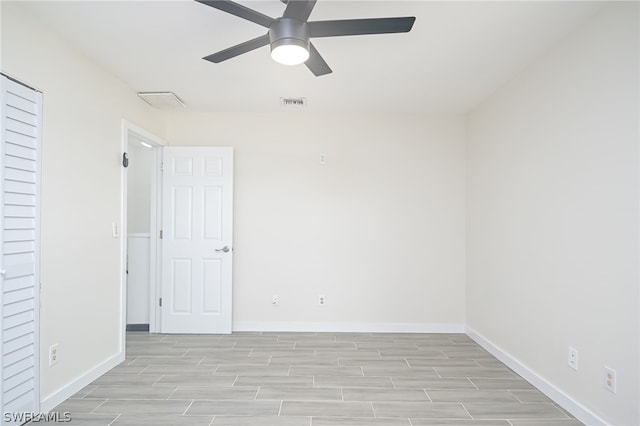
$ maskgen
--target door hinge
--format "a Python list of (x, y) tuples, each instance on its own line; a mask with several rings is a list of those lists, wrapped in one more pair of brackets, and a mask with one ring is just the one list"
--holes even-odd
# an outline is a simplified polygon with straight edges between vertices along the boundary
[(163, 230), (160, 230), (159, 235), (159, 239), (163, 239)]
[(164, 162), (160, 163), (160, 171), (163, 172), (164, 170), (164, 163), (162, 163)]
[(162, 298), (159, 298), (159, 306), (162, 307)]

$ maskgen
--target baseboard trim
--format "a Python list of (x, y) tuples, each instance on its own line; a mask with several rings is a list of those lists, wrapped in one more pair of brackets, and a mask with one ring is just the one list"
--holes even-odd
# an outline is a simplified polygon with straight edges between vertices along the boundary
[(122, 362), (126, 358), (123, 352), (109, 358), (103, 362), (62, 387), (41, 400), (41, 405), (40, 410), (43, 414), (49, 412), (57, 406), (95, 380)]
[(465, 333), (465, 328), (463, 324), (459, 324), (437, 323), (433, 324), (425, 323), (374, 323), (342, 322), (338, 323), (330, 322), (233, 322), (233, 331), (257, 331), (280, 332), (345, 332), (396, 333)]
[(587, 425), (602, 426), (608, 425), (608, 423), (600, 417), (569, 396), (528, 367), (493, 343), (469, 327), (466, 327), (466, 334), (477, 343), (494, 356), (534, 386), (539, 390), (582, 422)]

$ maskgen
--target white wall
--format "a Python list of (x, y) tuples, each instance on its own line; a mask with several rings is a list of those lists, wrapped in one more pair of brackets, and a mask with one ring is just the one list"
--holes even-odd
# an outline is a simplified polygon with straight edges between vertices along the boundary
[[(599, 417), (615, 425), (639, 425), (639, 253), (638, 249), (639, 137), (638, 3), (617, 3), (609, 6), (469, 115), (467, 186), (467, 326)], [(617, 370), (618, 390), (616, 395), (603, 390), (603, 367), (607, 365)], [(575, 371), (566, 366), (569, 345), (579, 350), (579, 371)]]
[[(119, 280), (120, 254), (120, 240), (111, 236), (111, 223), (120, 220), (120, 190), (121, 120), (125, 118), (160, 135), (162, 131), (160, 117), (121, 82), (63, 43), (40, 23), (21, 11), (19, 5), (2, 1), (2, 71), (7, 73), (43, 91), (44, 99), (42, 194), (42, 239), (41, 382), (41, 396), (45, 401), (45, 406), (64, 394), (69, 385), (119, 353), (121, 330)], [(46, 361), (48, 347), (55, 343), (59, 344), (57, 365), (49, 367)]]
[(141, 146), (140, 141), (130, 136), (132, 140), (129, 144), (128, 150), (129, 164), (127, 171), (127, 181), (128, 185), (127, 198), (127, 211), (128, 215), (127, 224), (129, 234), (136, 233), (150, 233), (151, 201), (151, 190), (152, 170), (155, 163), (155, 150), (147, 148)]
[(129, 233), (127, 239), (127, 272), (126, 276), (127, 296), (127, 310), (126, 323), (139, 325), (144, 324), (150, 324), (150, 240), (149, 234), (133, 234)]
[[(463, 117), (314, 116), (293, 112), (271, 115), (249, 114), (192, 114), (174, 113), (167, 116), (167, 139), (171, 145), (210, 145), (233, 146), (235, 150), (234, 328), (263, 328), (330, 329), (338, 324), (344, 329), (378, 328), (384, 326), (431, 330), (452, 325), (459, 331), (464, 323), (464, 157), (465, 123)], [(279, 294), (280, 307), (271, 307), (271, 297)], [(327, 304), (321, 308), (318, 304), (318, 294), (326, 295)], [(326, 154), (326, 165), (319, 165), (320, 153)]]

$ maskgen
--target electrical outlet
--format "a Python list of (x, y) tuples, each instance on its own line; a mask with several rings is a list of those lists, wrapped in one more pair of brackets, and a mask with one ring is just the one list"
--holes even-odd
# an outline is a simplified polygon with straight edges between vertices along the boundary
[(58, 362), (58, 344), (55, 344), (49, 347), (49, 366), (53, 366), (54, 365)]
[(326, 304), (326, 297), (323, 295), (319, 295), (318, 298), (318, 302), (321, 306)]
[(613, 369), (606, 366), (604, 368), (604, 388), (609, 391), (615, 394), (617, 391), (617, 386), (616, 371)]
[(273, 295), (272, 298), (272, 306), (278, 306), (279, 304), (279, 300), (278, 295)]
[(319, 156), (319, 164), (323, 165), (326, 164), (326, 154), (322, 153)]
[(574, 369), (574, 370), (578, 370), (578, 351), (574, 348), (573, 347), (569, 347), (568, 358), (568, 366)]

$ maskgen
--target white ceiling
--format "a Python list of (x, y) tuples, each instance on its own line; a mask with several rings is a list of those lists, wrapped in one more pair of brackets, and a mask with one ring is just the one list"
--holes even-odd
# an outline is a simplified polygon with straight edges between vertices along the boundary
[[(148, 1), (29, 1), (21, 4), (71, 44), (124, 81), (135, 91), (174, 91), (185, 103), (187, 108), (198, 111), (240, 111), (265, 112), (278, 110), (280, 97), (307, 97), (308, 111), (321, 112), (434, 113), (465, 113), (538, 58), (555, 43), (595, 12), (603, 4), (595, 2), (501, 2), (369, 1), (319, 0), (309, 20), (347, 19), (398, 16), (417, 16), (411, 33), (313, 39), (314, 44), (333, 70), (332, 74), (316, 78), (304, 65), (290, 67), (275, 63), (270, 57), (268, 46), (219, 64), (203, 61), (202, 57), (266, 33), (265, 28), (190, 0)], [(276, 0), (239, 2), (273, 17), (281, 16), (285, 5)]]

